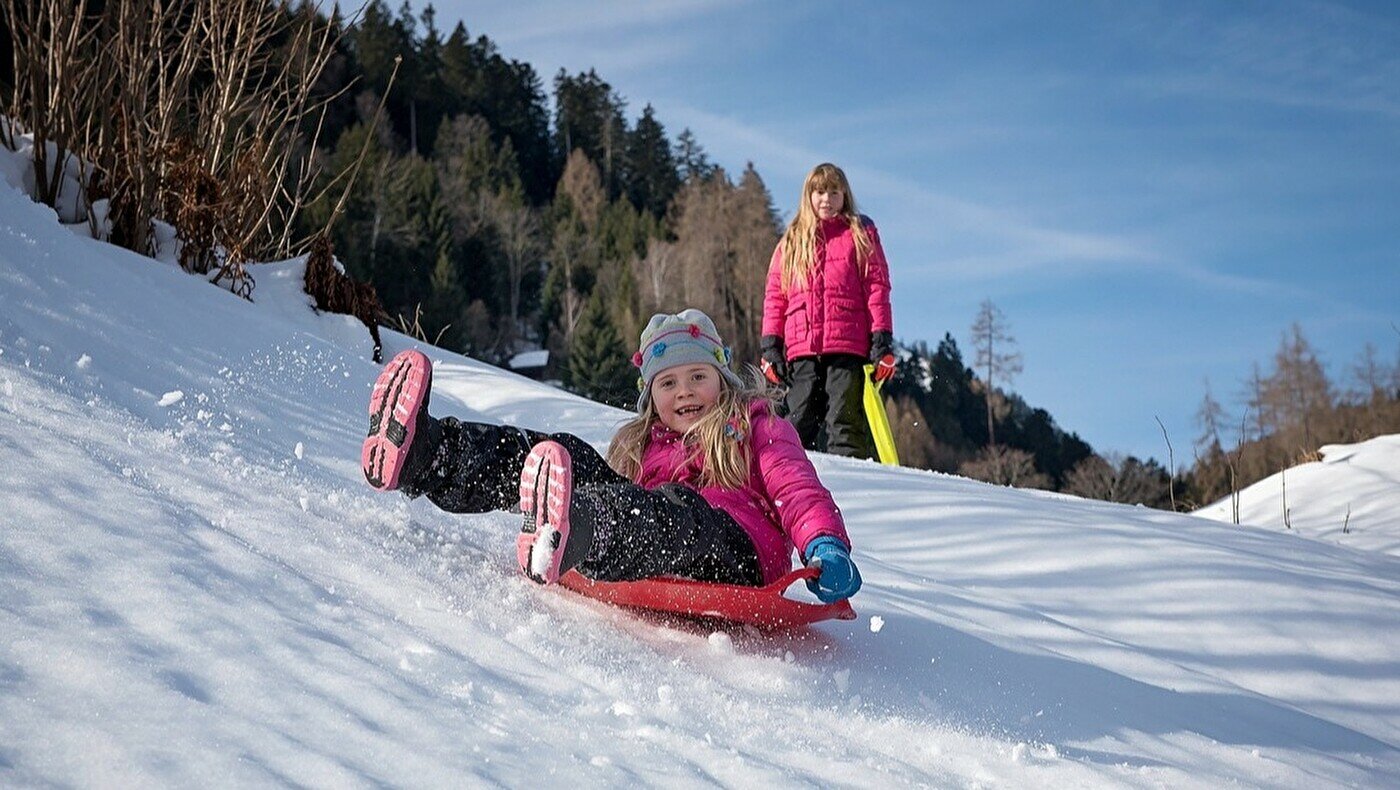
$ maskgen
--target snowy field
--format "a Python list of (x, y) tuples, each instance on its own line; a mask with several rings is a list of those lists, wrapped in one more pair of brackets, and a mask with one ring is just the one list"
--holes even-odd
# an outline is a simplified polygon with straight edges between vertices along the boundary
[[(1393, 541), (1365, 542), (1361, 535), (1399, 534), (1393, 497), (1400, 450), (1394, 438), (1328, 454), (1311, 493), (1303, 470), (1288, 479), (1294, 534), (825, 457), (815, 463), (846, 514), (866, 586), (853, 602), (861, 618), (770, 636), (652, 621), (526, 581), (513, 567), (515, 518), (505, 513), (458, 517), (366, 487), (357, 466), (367, 393), (376, 372), (366, 331), (351, 317), (314, 315), (300, 289), (300, 261), (258, 265), (254, 305), (163, 264), (89, 240), (61, 226), (54, 213), (0, 184), (0, 714), (0, 786), (553, 786), (1324, 787), (1400, 785), (1400, 566)], [(429, 350), (436, 363), (434, 412), (576, 433), (601, 446), (626, 415), (453, 354)], [(1354, 543), (1325, 532), (1350, 505)], [(410, 342), (389, 332), (386, 357)]]

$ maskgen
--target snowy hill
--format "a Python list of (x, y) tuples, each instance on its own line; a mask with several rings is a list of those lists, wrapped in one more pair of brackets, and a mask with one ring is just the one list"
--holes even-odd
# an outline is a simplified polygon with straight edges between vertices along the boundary
[[(1396, 786), (1400, 769), (1400, 557), (1168, 513), (994, 487), (952, 477), (819, 456), (816, 466), (845, 511), (867, 586), (854, 601), (860, 620), (770, 636), (654, 622), (524, 580), (513, 566), (514, 516), (455, 516), (367, 488), (356, 466), (367, 392), (375, 374), (364, 329), (351, 317), (314, 315), (300, 291), (300, 261), (258, 266), (254, 305), (181, 272), (65, 231), (52, 212), (0, 187), (0, 588), (0, 786), (552, 786), (685, 785), (1044, 787)], [(459, 356), (436, 351), (434, 412), (577, 433), (601, 446), (625, 415)], [(386, 355), (410, 342), (388, 333)]]
[[(1320, 448), (1321, 461), (1303, 464), (1255, 483), (1239, 492), (1239, 522), (1243, 524), (1287, 531), (1335, 544), (1400, 556), (1400, 435), (1389, 435), (1350, 445), (1328, 445)], [(1229, 523), (1234, 521), (1233, 507), (1229, 497), (1196, 512), (1202, 516)]]

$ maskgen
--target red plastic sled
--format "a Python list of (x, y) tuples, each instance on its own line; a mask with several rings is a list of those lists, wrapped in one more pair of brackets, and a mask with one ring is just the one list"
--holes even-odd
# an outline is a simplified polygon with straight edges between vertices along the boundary
[(615, 605), (669, 613), (690, 617), (716, 619), (774, 630), (790, 628), (830, 619), (853, 620), (857, 616), (847, 599), (830, 604), (807, 603), (784, 597), (783, 592), (796, 581), (818, 577), (819, 569), (801, 568), (792, 571), (769, 585), (758, 587), (714, 583), (672, 578), (657, 578), (628, 582), (602, 582), (590, 580), (573, 571), (561, 576), (559, 584), (584, 596)]

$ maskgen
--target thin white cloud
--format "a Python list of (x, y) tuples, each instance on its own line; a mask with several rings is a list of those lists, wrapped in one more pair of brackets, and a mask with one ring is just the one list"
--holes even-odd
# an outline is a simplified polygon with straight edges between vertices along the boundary
[(1177, 24), (1160, 26), (1163, 32), (1154, 42), (1160, 52), (1186, 63), (1163, 72), (1126, 80), (1132, 88), (1164, 93), (1210, 96), (1282, 106), (1369, 113), (1400, 117), (1400, 53), (1395, 46), (1400, 30), (1394, 20), (1371, 15), (1333, 3), (1299, 3), (1279, 14), (1251, 14), (1247, 19), (1215, 14), (1181, 21), (1180, 8), (1172, 11)]
[[(843, 161), (860, 201), (886, 206), (881, 217), (886, 226), (897, 226), (911, 239), (934, 240), (950, 234), (980, 242), (987, 251), (959, 258), (945, 258), (926, 265), (951, 273), (987, 278), (1033, 270), (1067, 271), (1066, 265), (1147, 263), (1161, 260), (1161, 256), (1146, 244), (1126, 237), (1073, 231), (1041, 225), (1010, 210), (986, 206), (924, 187), (901, 176), (849, 161), (831, 151), (819, 151), (792, 142), (792, 136), (779, 131), (769, 131), (738, 120), (690, 107), (667, 105), (666, 112), (692, 129), (713, 152), (740, 151), (746, 159), (758, 162), (773, 188), (772, 172), (777, 170), (785, 182), (797, 183), (814, 164), (823, 161)], [(780, 205), (786, 204), (782, 189), (777, 190)]]
[(489, 36), (509, 58), (522, 60), (534, 66), (547, 80), (559, 67), (571, 72), (594, 68), (606, 79), (678, 61), (695, 52), (701, 43), (689, 27), (705, 18), (746, 4), (750, 0), (669, 0), (665, 2), (647, 2), (643, 0), (613, 0), (609, 2), (466, 2), (462, 0), (444, 0), (435, 4), (441, 26), (451, 29), (460, 18), (473, 35), (483, 33)]

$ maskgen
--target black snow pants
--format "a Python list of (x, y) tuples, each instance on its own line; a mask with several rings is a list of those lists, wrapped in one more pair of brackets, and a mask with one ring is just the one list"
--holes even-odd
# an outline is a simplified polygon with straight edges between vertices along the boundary
[(787, 417), (796, 429), (804, 447), (810, 451), (823, 451), (839, 455), (860, 458), (874, 458), (874, 442), (864, 410), (865, 359), (856, 355), (833, 354), (814, 357), (803, 357), (787, 362), (791, 384), (786, 396)]
[(652, 490), (644, 489), (614, 471), (592, 446), (570, 433), (545, 434), (520, 428), (459, 421), (450, 417), (439, 420), (442, 435), (429, 465), (416, 479), (399, 486), (410, 498), (423, 495), (443, 510), (456, 513), (474, 513), (513, 509), (518, 506), (520, 473), (528, 451), (539, 441), (553, 440), (567, 448), (572, 460), (573, 497), (593, 512), (595, 529), (593, 546), (577, 571), (597, 581), (627, 581), (666, 575), (706, 581), (757, 586), (763, 583), (755, 546), (741, 526), (727, 513), (711, 506), (697, 491), (679, 484), (666, 484)]

